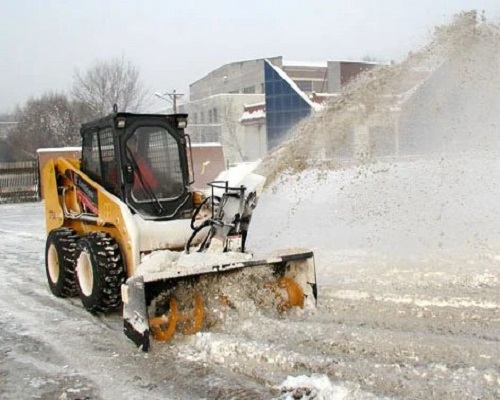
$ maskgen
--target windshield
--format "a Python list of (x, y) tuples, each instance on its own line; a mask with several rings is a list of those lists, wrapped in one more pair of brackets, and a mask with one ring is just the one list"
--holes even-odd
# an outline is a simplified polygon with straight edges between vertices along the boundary
[(134, 177), (131, 192), (134, 201), (139, 202), (148, 202), (175, 198), (179, 196), (183, 193), (183, 177), (179, 155), (179, 147), (177, 142), (174, 138), (165, 128), (159, 127), (141, 127), (136, 129), (126, 142), (126, 154), (129, 162), (132, 166), (134, 171)]

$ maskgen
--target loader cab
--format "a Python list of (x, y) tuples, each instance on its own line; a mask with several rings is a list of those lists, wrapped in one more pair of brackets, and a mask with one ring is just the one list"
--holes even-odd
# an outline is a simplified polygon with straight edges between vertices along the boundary
[(126, 203), (133, 211), (141, 215), (144, 219), (155, 220), (177, 219), (190, 216), (193, 207), (190, 189), (191, 180), (190, 178), (187, 153), (188, 149), (187, 142), (189, 138), (183, 131), (187, 120), (187, 114), (168, 115), (117, 113), (93, 123), (82, 125), (82, 170), (103, 187)]

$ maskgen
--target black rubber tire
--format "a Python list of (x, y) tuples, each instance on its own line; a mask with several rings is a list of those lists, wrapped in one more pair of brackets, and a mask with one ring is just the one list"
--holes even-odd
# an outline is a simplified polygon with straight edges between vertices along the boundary
[(80, 239), (77, 243), (77, 248), (75, 254), (75, 265), (76, 287), (79, 295), (85, 308), (91, 313), (100, 312), (106, 313), (116, 310), (121, 304), (121, 286), (125, 280), (125, 274), (123, 262), (119, 247), (115, 240), (107, 234), (101, 233), (93, 233)]
[(73, 297), (77, 295), (76, 285), (74, 272), (75, 266), (74, 259), (76, 248), (76, 244), (79, 238), (73, 229), (65, 228), (59, 228), (50, 232), (47, 238), (45, 253), (45, 261), (46, 273), (49, 287), (52, 293), (57, 297)]

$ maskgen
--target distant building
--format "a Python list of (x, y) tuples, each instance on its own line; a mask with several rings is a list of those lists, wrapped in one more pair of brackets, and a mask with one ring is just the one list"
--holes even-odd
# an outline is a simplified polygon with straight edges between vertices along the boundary
[(189, 115), (189, 121), (186, 131), (190, 136), (193, 143), (219, 143), (223, 145), (224, 155), (229, 164), (250, 159), (245, 146), (245, 133), (243, 127), (239, 121), (244, 108), (245, 104), (258, 102), (264, 99), (263, 94), (234, 94), (218, 93), (202, 99), (191, 101), (178, 107), (179, 112), (187, 112)]
[(244, 145), (247, 159), (252, 160), (256, 160), (264, 157), (268, 150), (267, 145), (266, 116), (265, 101), (252, 104), (245, 104), (243, 113), (239, 121), (243, 128), (244, 136)]
[(190, 85), (190, 101), (179, 107), (180, 111), (190, 113), (188, 130), (194, 142), (219, 142), (223, 144), (225, 157), (230, 163), (253, 160), (264, 157), (269, 150), (280, 143), (298, 122), (320, 108), (318, 105), (331, 95), (339, 92), (351, 80), (363, 71), (374, 67), (374, 63), (340, 61), (316, 62), (298, 62), (284, 61), (282, 56), (234, 62), (223, 65)]

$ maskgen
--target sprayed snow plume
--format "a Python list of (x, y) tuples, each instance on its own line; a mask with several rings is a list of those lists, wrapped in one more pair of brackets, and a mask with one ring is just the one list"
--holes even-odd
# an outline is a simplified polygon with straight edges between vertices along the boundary
[[(320, 256), (326, 252), (377, 253), (396, 256), (442, 252), (456, 254), (457, 249), (483, 255), (500, 253), (500, 239), (496, 235), (500, 221), (500, 163), (500, 114), (498, 110), (500, 106), (500, 30), (498, 25), (487, 21), (474, 11), (457, 15), (451, 24), (437, 28), (429, 44), (418, 51), (412, 53), (400, 64), (380, 67), (370, 71), (348, 86), (340, 98), (332, 101), (327, 110), (301, 123), (290, 139), (263, 161), (261, 168), (268, 176), (268, 189), (255, 213), (251, 231), (252, 245), (260, 249), (288, 245), (312, 247)], [(259, 236), (272, 216), (271, 238)]]
[(337, 168), (348, 163), (370, 163), (382, 157), (391, 156), (412, 156), (424, 154), (439, 154), (464, 151), (497, 151), (499, 147), (497, 137), (499, 122), (500, 81), (498, 77), (500, 54), (500, 27), (474, 12), (465, 12), (456, 16), (451, 24), (436, 28), (430, 43), (419, 50), (411, 53), (399, 64), (380, 66), (366, 72), (346, 87), (341, 96), (332, 99), (325, 111), (314, 115), (299, 125), (292, 136), (269, 156), (261, 166), (271, 181), (285, 171), (300, 171), (313, 167)]

